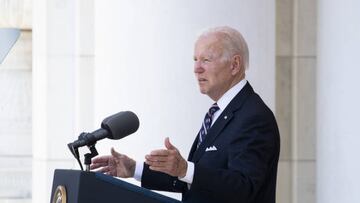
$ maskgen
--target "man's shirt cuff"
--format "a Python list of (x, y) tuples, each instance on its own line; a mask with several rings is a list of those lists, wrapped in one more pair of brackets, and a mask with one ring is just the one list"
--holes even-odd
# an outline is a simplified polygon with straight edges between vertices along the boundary
[(187, 171), (185, 177), (181, 178), (177, 178), (180, 180), (185, 182), (189, 184), (192, 184), (193, 180), (194, 172), (194, 164), (193, 162), (189, 162), (188, 160), (187, 165)]
[(136, 179), (136, 180), (141, 182), (141, 181), (143, 170), (144, 165), (143, 162), (140, 162), (136, 161), (136, 163), (134, 175), (134, 179)]

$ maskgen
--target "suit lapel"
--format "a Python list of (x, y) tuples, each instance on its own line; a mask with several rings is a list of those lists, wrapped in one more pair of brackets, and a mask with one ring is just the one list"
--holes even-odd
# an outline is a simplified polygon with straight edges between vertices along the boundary
[(205, 139), (201, 144), (197, 150), (196, 147), (197, 142), (198, 138), (198, 135), (194, 142), (190, 152), (188, 160), (192, 161), (196, 164), (205, 152), (206, 148), (212, 144), (220, 134), (221, 132), (225, 127), (232, 119), (234, 115), (233, 111), (234, 112), (240, 108), (245, 101), (247, 97), (253, 93), (253, 90), (250, 84), (247, 81), (247, 83), (244, 87), (233, 99), (218, 118), (210, 129)]
[(223, 112), (220, 116), (209, 130), (204, 141), (200, 144), (199, 148), (195, 151), (193, 155), (192, 160), (194, 163), (198, 162), (198, 161), (205, 152), (206, 148), (212, 143), (213, 143), (222, 130), (231, 119), (232, 118), (232, 114), (228, 116), (231, 116), (231, 118), (224, 119), (222, 115), (223, 115)]
[(198, 141), (199, 133), (198, 133), (196, 137), (194, 142), (193, 143), (188, 157), (188, 161), (192, 161), (194, 153), (195, 153)]

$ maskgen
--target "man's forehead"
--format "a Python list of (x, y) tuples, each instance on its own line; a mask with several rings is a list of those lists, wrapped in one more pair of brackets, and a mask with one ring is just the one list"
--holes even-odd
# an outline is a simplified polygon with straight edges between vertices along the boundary
[(215, 36), (211, 35), (212, 36), (208, 36), (200, 37), (197, 41), (195, 45), (195, 52), (198, 51), (205, 52), (203, 51), (216, 52), (222, 52), (223, 48), (223, 46), (220, 40)]
[(209, 44), (207, 45), (216, 44), (220, 42), (220, 41), (219, 37), (215, 34), (210, 34), (208, 35), (200, 36), (196, 42), (196, 44)]

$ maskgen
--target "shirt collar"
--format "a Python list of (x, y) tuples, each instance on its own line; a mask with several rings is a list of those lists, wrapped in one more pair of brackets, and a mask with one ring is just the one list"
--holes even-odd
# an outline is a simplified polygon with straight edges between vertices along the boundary
[(226, 92), (225, 93), (217, 102), (218, 105), (221, 111), (223, 111), (231, 101), (242, 89), (246, 84), (247, 80), (245, 78), (239, 82), (231, 88)]

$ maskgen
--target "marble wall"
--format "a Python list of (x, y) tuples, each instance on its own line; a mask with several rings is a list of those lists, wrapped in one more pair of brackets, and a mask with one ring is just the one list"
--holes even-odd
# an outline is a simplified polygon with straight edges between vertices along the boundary
[(0, 203), (14, 203), (23, 202), (21, 203), (31, 202), (32, 190), (31, 186), (32, 180), (32, 139), (31, 135), (32, 125), (32, 35), (31, 28), (32, 0), (0, 0), (0, 27), (13, 27), (21, 29), (21, 34), (19, 39), (4, 61), (0, 66), (0, 157)]
[(316, 146), (315, 123), (316, 87), (315, 83), (316, 73), (316, 1), (310, 0), (277, 0), (276, 3), (276, 97), (276, 114), (281, 134), (281, 153), (280, 157), (277, 194), (278, 202), (283, 203), (291, 202), (296, 203), (311, 203), (315, 202), (315, 170), (316, 165), (315, 152)]
[(8, 56), (0, 66), (0, 147), (0, 202), (12, 203), (19, 202), (30, 202), (31, 198), (32, 166), (32, 139), (31, 135), (32, 123), (32, 68), (31, 64), (32, 58), (32, 31), (22, 31), (19, 39), (11, 51)]
[(317, 59), (317, 95), (316, 108), (317, 116), (316, 120), (317, 126), (317, 167), (316, 171), (317, 191), (317, 202), (323, 203), (335, 203), (342, 202), (351, 203), (360, 202), (360, 188), (359, 184), (360, 178), (360, 164), (359, 159), (360, 149), (359, 145), (360, 141), (359, 131), (360, 99), (360, 82), (359, 78), (360, 72), (359, 50), (360, 44), (360, 25), (359, 21), (360, 17), (360, 1), (352, 0), (341, 1), (341, 3), (335, 0), (318, 0), (318, 15), (317, 48), (318, 52)]

